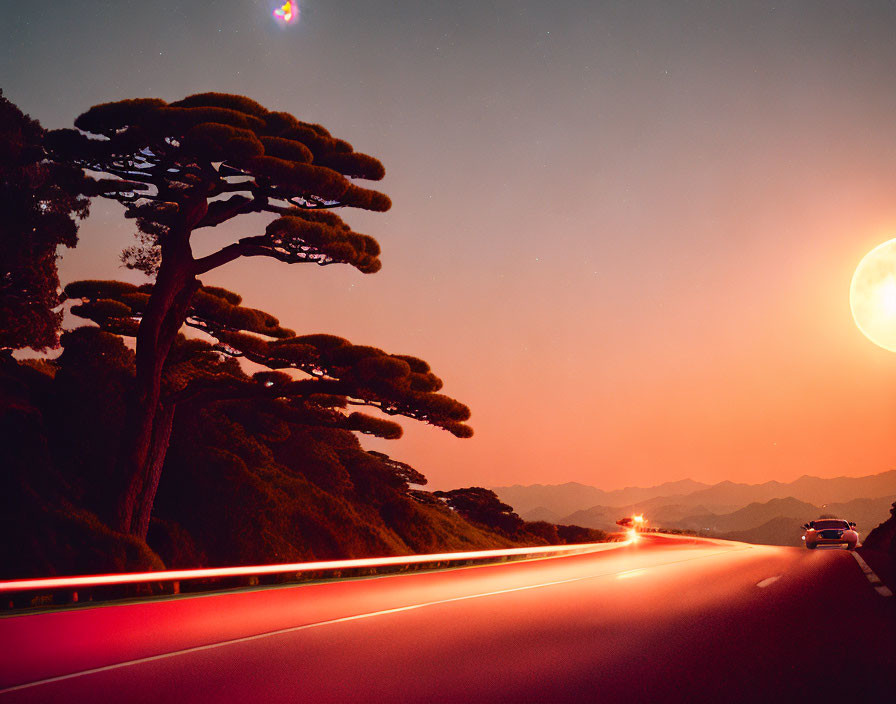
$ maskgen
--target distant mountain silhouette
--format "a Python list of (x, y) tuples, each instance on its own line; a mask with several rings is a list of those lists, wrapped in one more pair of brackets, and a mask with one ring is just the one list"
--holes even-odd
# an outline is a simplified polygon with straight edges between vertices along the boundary
[[(780, 545), (801, 545), (801, 524), (824, 515), (832, 515), (855, 522), (862, 538), (888, 517), (889, 509), (896, 495), (872, 499), (865, 498), (819, 506), (791, 497), (772, 499), (766, 502), (755, 502), (734, 511), (718, 514), (707, 510), (705, 506), (693, 507), (681, 504), (657, 505), (646, 511), (643, 504), (621, 507), (596, 506), (574, 513), (555, 521), (608, 531), (617, 530), (616, 521), (623, 516), (644, 511), (652, 527), (697, 531), (706, 535), (750, 542)], [(549, 510), (542, 508), (532, 511), (543, 515)], [(525, 514), (526, 520), (537, 520)]]
[(587, 527), (592, 527), (602, 526), (600, 530), (617, 530), (616, 521), (623, 516), (630, 515), (630, 512), (620, 510), (612, 507), (602, 506), (595, 506), (586, 510), (574, 512), (560, 521), (567, 521), (571, 524)]
[(517, 485), (491, 488), (502, 500), (511, 505), (522, 515), (527, 514), (540, 507), (554, 512), (559, 515), (564, 515), (593, 506), (623, 507), (662, 496), (667, 497), (685, 495), (710, 487), (706, 484), (687, 479), (646, 488), (632, 487), (610, 491), (605, 491), (595, 487), (573, 482), (557, 485)]
[[(718, 525), (738, 526), (715, 531), (706, 531), (717, 537), (758, 544), (802, 546), (803, 523), (823, 515), (830, 515), (856, 522), (861, 542), (876, 528), (889, 517), (890, 507), (896, 496), (877, 499), (857, 499), (849, 502), (818, 507), (791, 499), (774, 500), (764, 504), (755, 504), (727, 516), (718, 516)], [(754, 524), (763, 517), (768, 516), (779, 510), (780, 514), (762, 523)]]
[(678, 520), (652, 520), (653, 525), (699, 531), (719, 537), (768, 544), (790, 545), (797, 544), (792, 536), (776, 536), (770, 526), (779, 519), (786, 518), (797, 532), (795, 540), (801, 543), (799, 526), (808, 521), (827, 514), (855, 522), (861, 537), (866, 535), (887, 518), (890, 506), (896, 495), (872, 499), (855, 499), (851, 501), (818, 506), (790, 497), (754, 503), (736, 511), (723, 515), (709, 514), (695, 515)]
[(527, 513), (523, 518), (527, 521), (545, 521), (551, 523), (557, 524), (562, 516), (548, 508), (541, 506), (527, 512)]
[[(607, 508), (639, 510), (652, 514), (672, 506), (691, 507), (690, 515), (696, 515), (698, 507), (703, 507), (702, 512), (718, 514), (730, 513), (754, 503), (763, 503), (776, 499), (792, 498), (815, 506), (847, 502), (862, 498), (873, 499), (896, 494), (896, 469), (881, 473), (860, 477), (841, 477), (826, 479), (805, 475), (790, 483), (771, 481), (754, 485), (724, 481), (711, 486), (688, 479), (665, 483), (652, 487), (633, 487), (612, 491), (604, 491), (595, 487), (573, 482), (559, 485), (517, 485), (506, 487), (492, 487), (500, 499), (514, 507), (519, 514), (528, 520), (536, 520), (529, 516), (535, 509), (569, 517), (594, 509), (594, 520)], [(681, 517), (689, 512), (682, 507)]]
[(790, 497), (769, 500), (763, 503), (755, 502), (734, 512), (721, 515), (709, 514), (692, 516), (679, 521), (672, 527), (706, 531), (716, 534), (748, 530), (759, 526), (774, 519), (784, 517), (797, 519), (802, 523), (818, 517), (822, 511), (819, 507)]
[[(707, 507), (701, 506), (693, 507), (681, 504), (662, 505), (659, 501), (669, 500), (673, 501), (677, 498), (659, 497), (655, 500), (621, 507), (595, 506), (582, 511), (578, 511), (560, 519), (560, 523), (568, 522), (577, 525), (596, 528), (600, 525), (600, 530), (609, 531), (618, 530), (616, 522), (619, 518), (639, 513), (644, 513), (650, 521), (650, 525), (666, 527), (680, 527), (681, 521), (695, 514), (709, 514)], [(523, 517), (527, 520), (533, 520), (526, 513)]]
[(726, 481), (693, 493), (687, 497), (687, 502), (701, 503), (707, 505), (728, 505), (743, 506), (750, 503), (765, 502), (775, 499), (791, 497), (801, 501), (819, 506), (827, 504), (848, 502), (859, 498), (878, 498), (896, 493), (896, 469), (878, 474), (859, 477), (841, 477), (826, 479), (805, 475), (790, 483), (783, 483), (772, 481), (756, 485), (742, 484)]
[(797, 518), (779, 516), (768, 521), (759, 526), (745, 530), (731, 532), (715, 536), (731, 540), (756, 544), (794, 546), (804, 545), (801, 537), (803, 533), (801, 526), (805, 521)]

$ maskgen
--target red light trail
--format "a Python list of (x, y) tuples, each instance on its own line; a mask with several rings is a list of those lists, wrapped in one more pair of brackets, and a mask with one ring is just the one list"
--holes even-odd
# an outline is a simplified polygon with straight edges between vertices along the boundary
[(443, 562), (552, 553), (601, 550), (619, 543), (599, 543), (595, 544), (559, 545), (494, 550), (372, 558), (249, 566), (176, 570), (148, 572), (11, 580), (0, 582), (0, 594), (37, 589), (46, 590), (150, 582), (175, 581), (243, 576), (256, 576), (296, 572), (305, 572), (418, 564), (432, 562)]

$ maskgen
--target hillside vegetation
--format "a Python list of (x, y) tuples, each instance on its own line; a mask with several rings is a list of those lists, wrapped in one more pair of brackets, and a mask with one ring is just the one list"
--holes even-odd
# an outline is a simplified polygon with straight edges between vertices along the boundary
[(380, 453), (365, 452), (356, 436), (347, 430), (310, 427), (284, 415), (278, 405), (262, 401), (214, 402), (197, 413), (177, 414), (147, 541), (115, 532), (100, 520), (113, 480), (114, 452), (123, 417), (123, 393), (133, 373), (133, 353), (116, 337), (90, 328), (64, 335), (65, 350), (58, 361), (16, 362), (8, 357), (0, 363), (0, 436), (7, 459), (1, 487), (4, 504), (0, 526), (2, 578), (147, 569), (248, 564), (436, 552), (603, 540), (606, 535), (590, 529), (526, 522), (487, 489), (461, 489), (441, 498), (421, 489), (426, 477)]

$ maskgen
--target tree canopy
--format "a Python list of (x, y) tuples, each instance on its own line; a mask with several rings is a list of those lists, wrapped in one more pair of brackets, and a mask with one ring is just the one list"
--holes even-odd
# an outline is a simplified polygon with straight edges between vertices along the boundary
[(115, 176), (131, 185), (131, 190), (111, 195), (126, 205), (126, 216), (137, 220), (140, 244), (125, 251), (125, 264), (153, 274), (159, 268), (166, 238), (217, 225), (243, 214), (265, 212), (280, 216), (261, 234), (245, 237), (206, 257), (190, 262), (191, 274), (198, 275), (241, 256), (266, 256), (291, 263), (349, 264), (368, 274), (380, 269), (379, 246), (373, 238), (355, 232), (329, 209), (346, 205), (374, 211), (387, 211), (392, 204), (385, 194), (358, 186), (349, 179), (380, 180), (386, 172), (379, 160), (355, 151), (348, 142), (335, 138), (320, 125), (303, 122), (284, 112), (270, 111), (247, 97), (205, 92), (170, 104), (158, 99), (132, 99), (96, 105), (74, 121), (78, 130), (67, 129), (51, 132), (48, 139), (56, 155), (90, 170)]
[[(347, 264), (367, 274), (378, 271), (380, 247), (372, 237), (356, 232), (331, 210), (342, 206), (385, 212), (392, 204), (385, 194), (356, 185), (355, 180), (381, 180), (385, 172), (382, 164), (316, 124), (304, 122), (287, 113), (269, 110), (247, 97), (217, 93), (202, 93), (171, 103), (155, 98), (128, 99), (94, 106), (75, 120), (75, 128), (51, 131), (45, 138), (54, 158), (114, 179), (114, 186), (101, 193), (124, 204), (126, 217), (137, 220), (137, 244), (124, 250), (124, 264), (156, 278), (153, 287), (118, 297), (103, 294), (90, 298), (80, 310), (127, 327), (115, 330), (136, 336), (136, 364), (133, 394), (120, 451), (121, 496), (112, 521), (117, 530), (144, 536), (172, 426), (175, 405), (184, 398), (162, 392), (166, 363), (188, 318), (218, 339), (219, 352), (256, 361), (272, 369), (261, 385), (268, 389), (305, 390), (308, 381), (289, 381), (272, 370), (292, 368), (309, 372), (321, 394), (349, 398), (357, 387), (366, 391), (358, 397), (388, 413), (408, 414), (461, 434), (455, 401), (445, 402), (430, 387), (417, 388), (428, 373), (419, 363), (323, 336), (301, 337), (265, 327), (264, 317), (249, 321), (240, 306), (203, 288), (197, 277), (238, 258), (261, 256), (288, 263)], [(193, 256), (192, 233), (253, 213), (274, 215), (262, 232), (242, 237), (205, 256)], [(395, 434), (394, 423), (354, 418), (360, 428)], [(211, 322), (210, 307), (218, 314), (243, 316), (240, 320)]]
[(62, 312), (55, 310), (60, 304), (57, 265), (57, 247), (76, 245), (78, 227), (75, 219), (87, 216), (89, 200), (79, 194), (87, 190), (90, 183), (80, 170), (71, 166), (47, 161), (43, 144), (44, 132), (38, 122), (25, 115), (0, 93), (0, 349), (10, 350), (26, 347), (42, 350), (57, 347)]
[[(88, 195), (117, 199), (137, 225), (137, 244), (124, 249), (123, 263), (155, 279), (142, 286), (115, 281), (78, 281), (65, 287), (72, 313), (97, 324), (65, 333), (61, 357), (36, 363), (0, 358), (1, 387), (11, 401), (0, 428), (12, 457), (4, 485), (10, 497), (26, 498), (5, 527), (14, 558), (2, 561), (5, 569), (21, 570), (32, 558), (64, 565), (53, 552), (69, 556), (85, 550), (101, 561), (111, 557), (114, 570), (138, 562), (141, 570), (161, 565), (145, 542), (163, 465), (170, 468), (151, 542), (170, 565), (288, 559), (503, 545), (521, 538), (519, 518), (486, 489), (424, 492), (425, 475), (381, 452), (365, 451), (351, 431), (397, 439), (402, 427), (388, 418), (349, 410), (354, 406), (370, 406), (386, 416), (404, 416), (437, 426), (461, 438), (472, 436), (467, 406), (439, 392), (443, 384), (425, 361), (324, 334), (298, 335), (267, 312), (243, 306), (239, 294), (201, 283), (198, 277), (242, 256), (265, 256), (285, 263), (347, 264), (366, 274), (381, 268), (377, 241), (354, 230), (332, 210), (343, 206), (383, 212), (391, 206), (388, 196), (354, 182), (383, 179), (383, 165), (322, 128), (233, 94), (203, 93), (170, 104), (151, 97), (96, 105), (75, 120), (75, 128), (46, 132), (0, 96), (0, 213), (2, 217), (2, 347), (56, 345), (59, 327), (56, 246), (76, 244), (76, 217), (87, 216)], [(250, 213), (272, 215), (263, 232), (243, 236), (204, 256), (193, 256), (192, 233)], [(500, 526), (501, 535), (462, 521), (462, 513)], [(54, 516), (50, 531), (32, 529), (39, 513)], [(45, 485), (59, 488), (48, 502)]]
[[(386, 194), (357, 185), (356, 180), (381, 180), (386, 172), (381, 163), (317, 124), (304, 122), (289, 114), (268, 109), (245, 96), (203, 92), (171, 103), (155, 98), (128, 99), (96, 105), (75, 119), (75, 128), (48, 132), (45, 141), (53, 159), (105, 177), (96, 193), (118, 200), (138, 226), (137, 243), (123, 250), (123, 264), (154, 277), (154, 284), (138, 288), (115, 282), (80, 282), (68, 288), (68, 295), (83, 300), (73, 311), (98, 323), (107, 331), (136, 338), (135, 375), (119, 455), (120, 496), (109, 522), (119, 531), (145, 537), (177, 406), (224, 398), (251, 396), (286, 401), (341, 427), (395, 438), (401, 428), (390, 420), (337, 410), (353, 404), (373, 406), (388, 415), (403, 415), (441, 427), (460, 437), (470, 437), (469, 410), (455, 400), (437, 393), (442, 383), (422, 360), (360, 345), (329, 335), (295, 335), (266, 313), (242, 307), (238, 296), (222, 289), (203, 286), (197, 277), (241, 257), (268, 257), (285, 263), (347, 264), (366, 274), (381, 269), (379, 244), (372, 237), (355, 231), (332, 210), (343, 206), (383, 212), (392, 206)], [(253, 213), (273, 216), (262, 232), (241, 237), (204, 256), (193, 255), (193, 233)], [(209, 355), (245, 359), (268, 368), (248, 381), (235, 372), (227, 380)], [(185, 324), (203, 331), (217, 342), (185, 339), (180, 331)], [(281, 371), (291, 369), (305, 374), (300, 379)]]
[(444, 491), (437, 491), (432, 494), (445, 501), (450, 508), (456, 511), (466, 519), (489, 527), (510, 535), (518, 533), (524, 526), (523, 520), (516, 514), (511, 506), (502, 502), (493, 491), (480, 487), (468, 487)]
[[(299, 335), (281, 326), (277, 318), (266, 312), (242, 306), (240, 295), (217, 287), (203, 286), (194, 294), (186, 313), (185, 324), (212, 337), (215, 342), (182, 337), (172, 352), (166, 372), (163, 401), (174, 400), (183, 405), (238, 398), (277, 399), (293, 401), (293, 410), (305, 412), (307, 422), (344, 428), (388, 438), (401, 437), (401, 427), (395, 422), (355, 412), (347, 415), (340, 410), (352, 405), (374, 407), (388, 415), (404, 415), (445, 429), (458, 437), (470, 437), (473, 431), (465, 422), (471, 414), (467, 406), (438, 392), (443, 384), (425, 361), (408, 355), (392, 355), (374, 347), (355, 345), (342, 338), (326, 334)], [(72, 306), (72, 313), (97, 323), (103, 330), (120, 335), (135, 336), (154, 285), (139, 286), (117, 281), (80, 281), (65, 286), (66, 297), (79, 302)], [(269, 369), (247, 377), (237, 367), (215, 364), (222, 357), (243, 358)], [(413, 483), (424, 484), (426, 479), (409, 466), (390, 459), (394, 470)], [(303, 373), (299, 379), (280, 370), (295, 370)]]
[[(0, 360), (0, 391), (6, 412), (0, 415), (0, 435), (4, 449), (4, 471), (0, 473), (0, 493), (7, 507), (0, 525), (0, 577), (7, 578), (317, 560), (508, 547), (523, 543), (468, 523), (441, 502), (420, 501), (427, 493), (409, 491), (408, 480), (418, 485), (426, 479), (380, 453), (365, 452), (358, 434), (304, 420), (288, 401), (250, 398), (215, 401), (177, 413), (146, 540), (111, 531), (100, 518), (112, 497), (116, 446), (108, 441), (122, 431), (129, 382), (134, 377), (134, 355), (125, 338), (85, 325), (62, 336), (63, 355), (36, 366), (32, 360)], [(177, 366), (188, 356), (178, 343), (171, 354)], [(238, 368), (234, 359), (226, 358), (207, 367)]]

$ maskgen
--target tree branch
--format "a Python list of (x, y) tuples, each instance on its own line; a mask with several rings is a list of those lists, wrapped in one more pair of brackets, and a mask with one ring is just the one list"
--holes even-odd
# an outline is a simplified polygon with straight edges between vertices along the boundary
[(268, 200), (264, 197), (249, 198), (239, 195), (235, 195), (225, 200), (214, 201), (208, 205), (207, 213), (194, 228), (212, 227), (227, 221), (239, 215), (254, 212), (261, 212), (264, 204)]
[(198, 276), (224, 264), (228, 263), (242, 256), (266, 256), (287, 263), (313, 263), (323, 266), (339, 262), (316, 249), (310, 248), (306, 251), (287, 251), (276, 249), (270, 245), (264, 236), (257, 236), (244, 238), (213, 253), (204, 257), (194, 260), (192, 274)]
[(192, 275), (198, 276), (209, 271), (232, 261), (244, 255), (244, 245), (240, 241), (226, 246), (216, 252), (201, 258), (194, 260), (192, 267)]
[(282, 385), (268, 386), (252, 381), (244, 381), (234, 380), (229, 383), (219, 381), (213, 382), (194, 382), (179, 390), (168, 395), (164, 401), (180, 404), (203, 404), (225, 400), (260, 399), (295, 398), (303, 398), (320, 393), (329, 394), (326, 390), (322, 391), (321, 387), (329, 387), (328, 380), (307, 379), (291, 382), (288, 386), (288, 394)]

